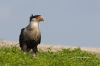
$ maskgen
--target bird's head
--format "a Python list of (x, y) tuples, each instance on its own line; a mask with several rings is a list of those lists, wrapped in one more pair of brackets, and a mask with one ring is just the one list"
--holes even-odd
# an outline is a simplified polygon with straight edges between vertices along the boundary
[(41, 22), (39, 21), (44, 21), (43, 17), (40, 15), (34, 15), (33, 17), (33, 13), (30, 17), (30, 23), (32, 21)]

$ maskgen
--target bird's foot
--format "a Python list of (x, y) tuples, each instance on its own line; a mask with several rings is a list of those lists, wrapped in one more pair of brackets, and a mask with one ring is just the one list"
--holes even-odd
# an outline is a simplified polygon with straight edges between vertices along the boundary
[(32, 54), (33, 57), (37, 57), (36, 56), (35, 52), (34, 54)]

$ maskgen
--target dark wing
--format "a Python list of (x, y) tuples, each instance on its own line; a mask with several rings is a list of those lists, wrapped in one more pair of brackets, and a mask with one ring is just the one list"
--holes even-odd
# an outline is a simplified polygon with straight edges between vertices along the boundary
[(23, 34), (23, 32), (25, 28), (22, 28), (21, 31), (19, 38), (19, 42), (20, 46), (20, 48), (22, 44), (24, 39)]
[(40, 35), (40, 39), (39, 37), (38, 44), (42, 43), (41, 42), (41, 33)]

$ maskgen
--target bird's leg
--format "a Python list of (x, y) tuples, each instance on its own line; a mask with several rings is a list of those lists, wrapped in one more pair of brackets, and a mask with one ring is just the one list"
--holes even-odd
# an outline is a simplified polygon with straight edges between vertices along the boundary
[(27, 52), (29, 55), (29, 51), (32, 49), (27, 48)]
[(35, 57), (36, 56), (36, 52), (38, 52), (37, 45), (35, 45), (32, 50), (33, 50), (32, 56)]
[(25, 44), (24, 43), (21, 49), (25, 52), (27, 53), (27, 45)]

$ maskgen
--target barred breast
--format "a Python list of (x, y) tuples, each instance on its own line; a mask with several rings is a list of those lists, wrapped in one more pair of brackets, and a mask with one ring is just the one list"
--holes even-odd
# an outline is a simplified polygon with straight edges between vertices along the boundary
[(24, 32), (24, 37), (25, 35), (24, 39), (27, 40), (33, 40), (38, 41), (40, 37), (41, 34), (39, 29), (35, 29), (29, 30), (30, 29), (25, 29)]

